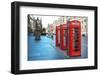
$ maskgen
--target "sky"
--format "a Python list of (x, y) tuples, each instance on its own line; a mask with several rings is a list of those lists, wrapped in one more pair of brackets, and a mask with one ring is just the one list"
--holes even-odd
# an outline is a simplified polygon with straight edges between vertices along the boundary
[(52, 21), (59, 20), (57, 19), (61, 16), (48, 16), (44, 15), (46, 16), (37, 15), (33, 15), (33, 18), (34, 16), (36, 20), (38, 16), (40, 20), (41, 18), (42, 20), (42, 26), (45, 28), (47, 28), (48, 24), (52, 24), (54, 22)]

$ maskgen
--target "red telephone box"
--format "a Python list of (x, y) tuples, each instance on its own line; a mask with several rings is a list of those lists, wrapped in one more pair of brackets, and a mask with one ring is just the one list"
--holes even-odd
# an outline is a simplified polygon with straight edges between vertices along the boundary
[(67, 49), (66, 44), (66, 35), (67, 25), (65, 24), (63, 24), (59, 27), (61, 27), (60, 30), (60, 35), (61, 33), (60, 40), (61, 44), (60, 47), (62, 50), (66, 50)]
[(68, 40), (67, 38), (68, 42), (67, 40), (68, 48), (68, 52), (69, 56), (81, 56), (81, 25), (80, 21), (76, 20), (72, 20), (74, 21), (69, 21), (67, 25), (68, 25), (68, 34), (67, 32)]
[(56, 46), (60, 46), (60, 26), (56, 26)]

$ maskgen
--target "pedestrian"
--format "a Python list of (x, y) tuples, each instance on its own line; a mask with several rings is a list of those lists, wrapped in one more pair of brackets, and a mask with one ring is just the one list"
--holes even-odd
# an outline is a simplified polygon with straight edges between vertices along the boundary
[(53, 39), (53, 32), (51, 35), (52, 41)]

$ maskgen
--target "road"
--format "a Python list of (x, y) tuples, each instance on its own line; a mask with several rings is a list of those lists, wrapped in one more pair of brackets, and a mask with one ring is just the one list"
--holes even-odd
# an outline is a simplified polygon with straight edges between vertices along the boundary
[[(72, 58), (71, 58), (67, 55), (66, 50), (64, 51), (60, 49), (60, 48), (55, 46), (55, 39), (52, 40), (52, 39), (46, 36), (41, 36), (41, 40), (37, 41), (35, 40), (33, 35), (31, 34), (29, 34), (28, 39), (28, 59), (29, 61), (34, 60), (52, 60), (63, 59), (73, 59), (73, 57)], [(75, 58), (86, 58), (87, 56), (87, 48), (86, 43), (87, 45), (86, 41), (86, 37), (82, 37), (82, 48), (81, 57), (74, 57)]]

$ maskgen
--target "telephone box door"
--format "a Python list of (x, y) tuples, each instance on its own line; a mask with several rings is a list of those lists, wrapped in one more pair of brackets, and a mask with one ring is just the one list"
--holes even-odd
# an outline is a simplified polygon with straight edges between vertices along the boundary
[(56, 46), (60, 46), (60, 26), (56, 26)]
[(74, 21), (70, 21), (69, 30), (69, 56), (81, 56), (81, 23), (79, 21), (75, 20)]
[(62, 50), (66, 50), (67, 46), (66, 48), (66, 32), (67, 26), (68, 25), (64, 24), (60, 26), (61, 28), (60, 32), (61, 36), (60, 37), (61, 41), (60, 39), (61, 43), (60, 47)]

